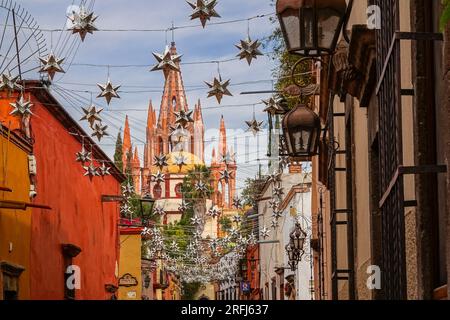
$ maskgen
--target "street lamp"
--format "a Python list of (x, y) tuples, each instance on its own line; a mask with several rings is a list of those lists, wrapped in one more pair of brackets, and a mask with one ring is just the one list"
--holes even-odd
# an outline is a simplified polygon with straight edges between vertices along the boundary
[(290, 233), (290, 240), (291, 238), (293, 244), (293, 248), (297, 256), (297, 259), (300, 260), (304, 252), (304, 249), (303, 251), (305, 240), (307, 236), (306, 232), (302, 229), (299, 223), (296, 223), (294, 230)]
[(153, 207), (155, 203), (155, 199), (150, 196), (152, 195), (149, 194), (145, 194), (140, 200), (139, 198), (141, 213), (141, 217), (143, 221), (148, 221), (152, 215), (153, 213)]
[(287, 152), (290, 157), (296, 158), (309, 157), (317, 154), (318, 150), (321, 132), (321, 122), (319, 117), (315, 112), (305, 105), (299, 104), (284, 116), (282, 123), (284, 139), (286, 146)]
[(346, 0), (277, 0), (276, 7), (276, 11), (286, 45), (288, 51), (292, 54), (296, 54), (304, 56), (316, 57), (334, 53), (341, 30), (343, 26), (347, 21), (351, 11), (353, 1), (349, 0), (349, 5), (347, 6)]

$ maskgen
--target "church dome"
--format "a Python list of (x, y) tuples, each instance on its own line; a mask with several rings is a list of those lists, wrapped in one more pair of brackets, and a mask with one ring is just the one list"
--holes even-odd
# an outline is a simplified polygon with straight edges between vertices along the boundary
[[(169, 165), (166, 169), (167, 172), (173, 174), (186, 174), (190, 171), (194, 169), (195, 165), (204, 165), (204, 162), (200, 158), (193, 154), (188, 152), (173, 152), (167, 155)], [(184, 163), (184, 166), (179, 166), (179, 163)]]

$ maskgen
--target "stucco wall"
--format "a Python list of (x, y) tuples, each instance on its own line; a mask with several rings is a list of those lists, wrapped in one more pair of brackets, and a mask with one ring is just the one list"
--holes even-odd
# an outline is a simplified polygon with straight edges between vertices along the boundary
[(31, 286), (31, 298), (36, 299), (64, 299), (64, 266), (61, 244), (74, 244), (83, 250), (72, 262), (81, 268), (81, 289), (76, 291), (76, 299), (107, 299), (111, 296), (105, 290), (105, 284), (116, 284), (115, 267), (118, 260), (118, 231), (119, 209), (117, 203), (101, 203), (101, 195), (120, 195), (121, 191), (119, 182), (112, 176), (90, 178), (84, 176), (85, 171), (80, 164), (75, 161), (75, 154), (81, 150), (81, 145), (55, 117), (32, 96), (34, 115), (31, 122), (35, 142), (34, 151), (37, 161), (37, 193), (36, 202), (52, 206), (51, 212), (34, 208), (32, 217)]
[(119, 286), (118, 295), (119, 300), (141, 300), (142, 286), (141, 261), (141, 236), (139, 232), (138, 234), (120, 234), (120, 250), (119, 273), (119, 279), (126, 274), (129, 274), (137, 279), (137, 286), (133, 286), (127, 287), (123, 286)]
[[(0, 262), (5, 262), (25, 268), (19, 279), (19, 300), (26, 300), (30, 298), (30, 242), (31, 220), (31, 209), (23, 210), (0, 209)], [(8, 138), (4, 137), (0, 131), (0, 185), (12, 189), (13, 193), (0, 191), (0, 199), (18, 201), (29, 202), (29, 190), (30, 184), (28, 172), (28, 154), (12, 142), (8, 142)], [(3, 297), (3, 282), (0, 280), (0, 301)], [(5, 167), (6, 163), (6, 171), (4, 171)], [(12, 250), (10, 251), (10, 245)]]

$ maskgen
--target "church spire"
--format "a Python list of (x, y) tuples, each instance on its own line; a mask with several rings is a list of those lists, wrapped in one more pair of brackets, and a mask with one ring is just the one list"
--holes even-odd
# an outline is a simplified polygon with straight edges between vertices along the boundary
[[(175, 116), (174, 112), (178, 112), (181, 110), (187, 111), (188, 109), (187, 101), (183, 82), (182, 78), (181, 71), (169, 70), (167, 74), (165, 81), (164, 90), (160, 111), (158, 122), (158, 126), (165, 134), (169, 134), (169, 126), (175, 122)], [(177, 55), (176, 45), (173, 41), (171, 46), (170, 51), (172, 55)], [(177, 62), (177, 66), (179, 67), (179, 62)]]
[(225, 123), (223, 115), (222, 115), (220, 123), (219, 140), (219, 147), (218, 152), (219, 150), (219, 156), (222, 156), (226, 154), (227, 152), (227, 139), (226, 132)]
[(124, 170), (127, 168), (127, 156), (131, 151), (132, 153), (131, 147), (132, 149), (131, 138), (130, 128), (129, 123), (128, 116), (127, 114), (125, 121), (124, 134), (123, 138), (122, 157), (123, 166)]

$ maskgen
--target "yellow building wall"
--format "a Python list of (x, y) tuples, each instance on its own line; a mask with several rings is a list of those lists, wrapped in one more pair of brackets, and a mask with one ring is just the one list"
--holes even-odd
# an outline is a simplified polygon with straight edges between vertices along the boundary
[[(19, 290), (18, 297), (21, 301), (30, 299), (30, 243), (31, 221), (31, 209), (23, 210), (0, 209), (0, 262), (7, 262), (25, 268), (19, 279)], [(0, 185), (10, 188), (14, 192), (6, 192), (0, 191), (0, 199), (29, 202), (29, 193), (30, 183), (28, 169), (28, 156), (27, 152), (10, 141), (0, 133)], [(3, 284), (0, 280), (0, 299), (3, 299)]]
[(120, 237), (120, 250), (119, 273), (119, 279), (128, 273), (137, 279), (137, 286), (127, 287), (119, 285), (118, 296), (118, 300), (141, 300), (142, 285), (141, 266), (141, 234), (122, 234)]

